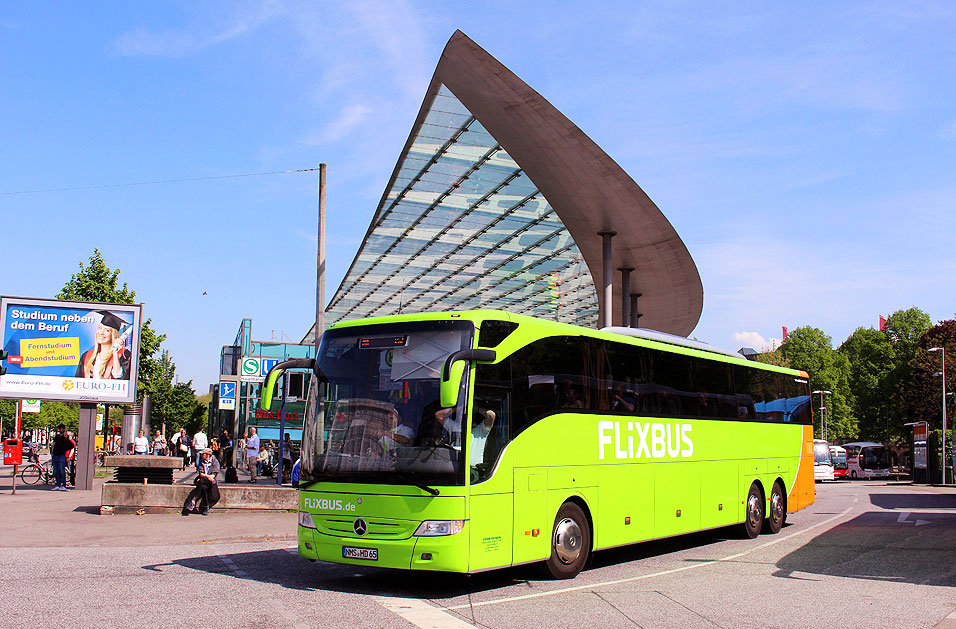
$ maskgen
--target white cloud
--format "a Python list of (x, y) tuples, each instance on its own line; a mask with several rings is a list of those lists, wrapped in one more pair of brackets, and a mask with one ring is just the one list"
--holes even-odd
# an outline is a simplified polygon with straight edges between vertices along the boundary
[(768, 340), (756, 332), (751, 332), (746, 331), (742, 332), (737, 332), (733, 333), (732, 337), (735, 343), (738, 348), (748, 347), (761, 352), (771, 351), (779, 347), (780, 343), (779, 339), (772, 338)]
[(430, 75), (432, 66), (431, 55), (426, 53), (427, 38), (422, 27), (422, 21), (408, 2), (392, 0), (369, 0), (362, 2), (349, 3), (352, 15), (366, 34), (379, 50), (384, 62), (389, 66), (396, 83), (409, 97), (420, 98)]
[(123, 34), (114, 43), (114, 47), (120, 54), (128, 56), (160, 56), (179, 57), (195, 53), (212, 46), (223, 43), (258, 29), (283, 12), (282, 5), (275, 1), (245, 6), (224, 20), (220, 18), (211, 21), (196, 19), (194, 24), (184, 28), (162, 31), (154, 31), (142, 28), (133, 30)]
[(338, 116), (315, 134), (305, 139), (304, 142), (309, 145), (319, 145), (338, 141), (346, 136), (363, 122), (373, 112), (372, 108), (362, 104), (356, 103), (347, 105), (341, 109)]

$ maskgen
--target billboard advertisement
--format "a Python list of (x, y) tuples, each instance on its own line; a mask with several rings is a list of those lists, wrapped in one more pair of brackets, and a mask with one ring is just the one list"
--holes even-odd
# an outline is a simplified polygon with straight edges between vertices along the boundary
[(133, 403), (135, 399), (142, 313), (142, 305), (115, 304), (7, 297), (0, 297), (0, 344), (9, 355), (4, 365), (7, 369), (6, 375), (0, 376), (0, 398), (19, 398), (111, 403)]

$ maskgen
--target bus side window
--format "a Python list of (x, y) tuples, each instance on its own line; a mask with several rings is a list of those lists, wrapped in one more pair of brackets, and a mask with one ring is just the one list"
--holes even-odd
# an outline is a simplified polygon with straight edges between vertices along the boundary
[(511, 376), (511, 359), (508, 358), (496, 365), (478, 364), (476, 371), (474, 402), (471, 414), (470, 466), (472, 471), (472, 483), (480, 482), (490, 477), (500, 453), (511, 438), (512, 381)]
[(620, 414), (647, 414), (648, 408), (654, 404), (651, 393), (645, 385), (648, 381), (647, 350), (642, 347), (618, 343), (604, 343), (603, 352), (596, 353), (600, 361), (603, 357), (604, 374), (599, 367), (598, 372), (599, 379), (603, 376), (603, 387), (608, 393), (610, 410)]
[(669, 417), (678, 417), (682, 416), (691, 417), (697, 416), (699, 412), (698, 402), (693, 375), (693, 361), (687, 356), (656, 350), (651, 351), (652, 380), (657, 384), (662, 386), (662, 415)]
[(592, 409), (595, 397), (589, 376), (589, 370), (584, 367), (589, 363), (582, 340), (576, 337), (549, 337), (537, 341), (516, 352), (512, 357), (512, 379), (514, 390), (514, 407), (524, 418), (514, 417), (515, 431), (519, 432), (539, 418), (563, 409)]
[(755, 399), (753, 391), (755, 370), (737, 365), (733, 365), (734, 388), (736, 400), (736, 419), (743, 420), (751, 420), (756, 419), (755, 403)]

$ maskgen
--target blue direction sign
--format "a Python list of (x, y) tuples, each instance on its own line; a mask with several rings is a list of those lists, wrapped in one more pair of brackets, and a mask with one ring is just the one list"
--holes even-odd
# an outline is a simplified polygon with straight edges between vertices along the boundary
[(219, 398), (236, 398), (236, 382), (227, 382), (221, 381), (219, 387)]

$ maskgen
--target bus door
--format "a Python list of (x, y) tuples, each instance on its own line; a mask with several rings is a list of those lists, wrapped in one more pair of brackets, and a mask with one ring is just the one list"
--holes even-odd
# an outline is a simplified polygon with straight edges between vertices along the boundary
[(550, 545), (553, 522), (547, 521), (547, 490), (548, 468), (538, 467), (536, 468), (515, 468), (514, 473), (514, 536), (512, 561), (516, 564), (547, 558), (550, 553)]

